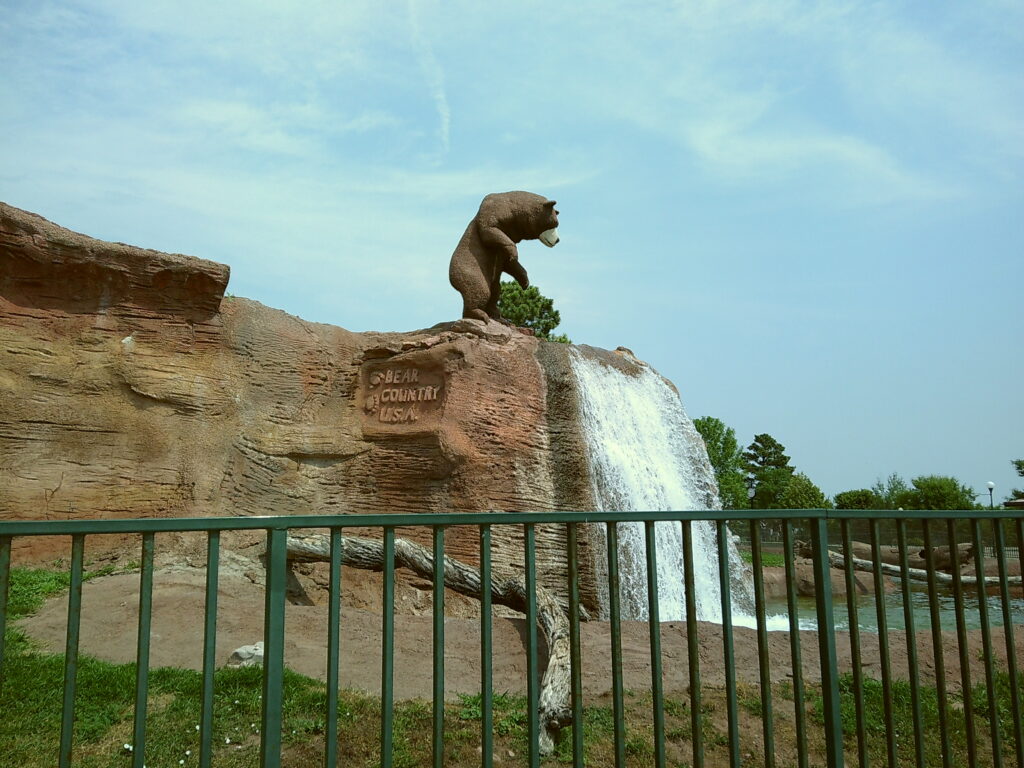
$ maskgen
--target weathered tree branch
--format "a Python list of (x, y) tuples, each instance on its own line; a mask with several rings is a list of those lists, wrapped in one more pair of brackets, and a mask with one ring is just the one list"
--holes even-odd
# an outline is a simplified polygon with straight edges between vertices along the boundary
[[(875, 563), (855, 557), (851, 557), (851, 562), (855, 570), (873, 572)], [(908, 568), (907, 575), (911, 580), (922, 581), (927, 581), (929, 577), (929, 571), (915, 568)], [(899, 577), (903, 576), (901, 567), (884, 562), (879, 564), (879, 568), (882, 572)], [(840, 553), (829, 551), (829, 558), (832, 565), (840, 569), (845, 568), (845, 557)], [(934, 573), (937, 583), (944, 584), (953, 584), (954, 576), (935, 569)], [(973, 576), (961, 576), (960, 580), (963, 585), (968, 586), (978, 584), (978, 578)], [(997, 577), (983, 577), (983, 582), (986, 586), (991, 585), (999, 585), (1002, 581)], [(1007, 583), (1011, 585), (1022, 585), (1022, 577), (1007, 577)]]
[[(545, 755), (553, 752), (555, 740), (560, 730), (571, 722), (569, 618), (566, 606), (545, 588), (537, 585), (536, 600), (538, 623), (548, 645), (548, 663), (543, 675), (539, 699), (541, 725), (540, 750)], [(361, 569), (379, 571), (385, 567), (383, 541), (343, 535), (341, 539), (341, 564)], [(476, 599), (481, 598), (481, 579), (479, 571), (471, 566), (446, 556), (443, 565), (444, 584), (447, 588)], [(404, 539), (395, 539), (395, 568), (404, 567), (425, 578), (434, 579), (434, 554), (427, 548)], [(323, 534), (288, 535), (287, 551), (290, 559), (301, 561), (330, 561), (330, 537)], [(527, 608), (527, 595), (525, 581), (492, 573), (490, 588), (492, 602), (525, 613)]]

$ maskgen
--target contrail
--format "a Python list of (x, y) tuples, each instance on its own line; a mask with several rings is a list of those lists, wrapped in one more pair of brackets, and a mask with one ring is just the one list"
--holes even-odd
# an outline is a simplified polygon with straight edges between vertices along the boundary
[(409, 14), (412, 40), (417, 56), (418, 62), (425, 77), (437, 110), (440, 123), (439, 132), (442, 150), (442, 154), (447, 154), (450, 143), (450, 122), (451, 118), (450, 109), (445, 91), (444, 74), (430, 46), (423, 37), (418, 20), (417, 7), (417, 0), (409, 0)]

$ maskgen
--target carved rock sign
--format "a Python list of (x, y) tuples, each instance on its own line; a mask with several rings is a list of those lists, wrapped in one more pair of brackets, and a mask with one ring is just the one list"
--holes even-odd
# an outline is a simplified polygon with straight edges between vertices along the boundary
[(388, 360), (369, 362), (362, 366), (360, 388), (364, 432), (404, 433), (413, 431), (418, 432), (437, 428), (442, 413), (445, 393), (445, 379), (443, 368), (436, 363), (421, 364), (411, 361)]

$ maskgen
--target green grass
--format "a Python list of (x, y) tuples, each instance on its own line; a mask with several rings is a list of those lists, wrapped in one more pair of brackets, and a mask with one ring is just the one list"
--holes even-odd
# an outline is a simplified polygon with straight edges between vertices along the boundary
[[(0, 700), (0, 763), (21, 768), (41, 768), (55, 764), (60, 729), (63, 656), (39, 652), (17, 627), (8, 630)], [(82, 656), (78, 670), (73, 764), (87, 768), (121, 768), (130, 763), (123, 745), (131, 741), (136, 670), (134, 664), (112, 664)], [(148, 706), (146, 764), (155, 768), (198, 765), (202, 678), (198, 672), (163, 668), (151, 670)], [(261, 669), (219, 669), (215, 675), (214, 764), (227, 768), (255, 765), (259, 752)], [(324, 750), (326, 687), (319, 681), (286, 671), (284, 681), (283, 766), (320, 765)], [(375, 767), (380, 765), (379, 744), (382, 718), (379, 699), (346, 689), (339, 696), (339, 765)], [(428, 701), (397, 702), (393, 712), (394, 765), (398, 768), (417, 768), (431, 763), (432, 707)], [(445, 714), (445, 765), (474, 767), (480, 763), (481, 700), (478, 695), (447, 702)], [(492, 697), (494, 751), (503, 766), (526, 765), (528, 732), (526, 698), (502, 692)], [(654, 765), (652, 702), (650, 692), (635, 690), (625, 697), (624, 747), (631, 767), (647, 768)], [(12, 569), (9, 617), (15, 619), (36, 612), (46, 598), (67, 588), (67, 575), (36, 569)], [(609, 696), (588, 699), (583, 721), (586, 766), (614, 765), (615, 723)], [(707, 768), (729, 765), (725, 690), (706, 685), (702, 690), (702, 733)], [(687, 697), (670, 693), (663, 705), (668, 766), (689, 766), (692, 756), (690, 707)], [(761, 765), (761, 693), (756, 686), (741, 686), (737, 692), (743, 766)], [(773, 687), (777, 765), (796, 764), (793, 693), (789, 681)], [(887, 721), (880, 682), (865, 681), (867, 741), (872, 764), (884, 764)], [(912, 709), (908, 683), (894, 682), (892, 727), (899, 736), (898, 766), (914, 764)], [(823, 703), (819, 687), (806, 685), (803, 707), (809, 718), (807, 751), (811, 764), (820, 764), (823, 753)], [(934, 688), (922, 687), (921, 703), (926, 765), (939, 764), (938, 699)], [(1013, 763), (1013, 723), (1008, 676), (1001, 674), (996, 679), (996, 711), (1007, 765)], [(972, 692), (980, 756), (970, 768), (990, 766), (988, 699), (983, 684)], [(856, 730), (852, 677), (841, 677), (841, 711), (849, 764), (855, 764)], [(967, 764), (965, 718), (952, 700), (947, 713), (955, 762)], [(571, 729), (566, 729), (547, 765), (571, 765)]]
[[(762, 552), (761, 558), (763, 567), (784, 567), (784, 557), (782, 553)], [(753, 564), (753, 553), (749, 550), (740, 550), (740, 554), (745, 563)]]
[[(9, 619), (15, 619), (35, 613), (47, 598), (60, 593), (70, 587), (70, 575), (69, 571), (32, 568), (11, 568), (7, 612)], [(115, 566), (109, 565), (93, 570), (83, 572), (83, 582), (114, 573), (118, 570)]]
[[(866, 742), (872, 763), (885, 763), (888, 726), (884, 704), (884, 692), (881, 682), (873, 679), (864, 679), (863, 689)], [(895, 680), (891, 687), (892, 729), (897, 745), (897, 765), (915, 765), (913, 737), (915, 731), (910, 682)], [(939, 710), (940, 705), (937, 689), (931, 686), (920, 686), (919, 707), (923, 737), (922, 742), (925, 765), (942, 765)], [(995, 678), (997, 718), (1004, 760), (1012, 762), (1014, 753), (1012, 703), (1009, 674), (998, 672)], [(980, 759), (975, 765), (991, 765), (991, 743), (989, 738), (991, 721), (985, 684), (979, 684), (972, 689), (972, 708), (975, 718), (975, 730), (979, 745)], [(960, 698), (947, 695), (945, 714), (953, 762), (967, 762), (966, 719)], [(857, 728), (853, 675), (840, 676), (840, 712), (847, 749), (855, 749)], [(820, 692), (816, 691), (812, 701), (811, 719), (818, 724), (824, 724), (824, 704)], [(1020, 690), (1024, 693), (1024, 675), (1020, 675)], [(1024, 709), (1024, 695), (1019, 704)]]

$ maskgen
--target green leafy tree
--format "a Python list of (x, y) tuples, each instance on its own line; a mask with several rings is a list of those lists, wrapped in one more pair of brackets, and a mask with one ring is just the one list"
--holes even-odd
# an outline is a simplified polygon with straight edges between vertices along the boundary
[(881, 497), (874, 491), (870, 489), (858, 489), (841, 492), (834, 497), (835, 508), (842, 510), (858, 510), (885, 509), (886, 507)]
[(702, 417), (695, 420), (694, 424), (704, 441), (719, 489), (719, 494), (724, 509), (743, 509), (749, 506), (747, 488), (745, 482), (743, 454), (733, 429), (715, 417)]
[[(1019, 477), (1024, 477), (1024, 459), (1020, 459), (1016, 460), (1011, 461)], [(1009, 497), (1005, 501), (1009, 501), (1017, 499), (1024, 499), (1024, 490), (1020, 489), (1012, 489)]]
[(873, 485), (871, 490), (878, 496), (881, 502), (881, 509), (889, 509), (908, 508), (904, 502), (908, 493), (910, 493), (910, 486), (896, 473), (892, 473), (885, 481), (879, 480)]
[(913, 488), (896, 499), (903, 509), (925, 510), (961, 510), (974, 508), (974, 494), (971, 488), (962, 484), (955, 478), (947, 476), (929, 475), (912, 479)]
[(782, 495), (795, 470), (789, 463), (790, 457), (784, 453), (785, 447), (768, 434), (758, 434), (743, 454), (747, 486), (754, 491), (750, 506), (755, 509), (776, 509), (785, 508), (781, 501)]
[(524, 289), (518, 283), (511, 281), (502, 281), (500, 285), (501, 293), (498, 303), (498, 309), (502, 316), (517, 326), (531, 329), (538, 338), (565, 343), (572, 343), (564, 333), (552, 337), (552, 331), (560, 324), (560, 314), (554, 307), (553, 301), (545, 296), (534, 286)]
[(791, 468), (768, 467), (760, 471), (754, 487), (754, 493), (751, 498), (750, 507), (754, 509), (783, 509), (787, 507), (782, 501), (786, 488), (793, 476)]
[(783, 490), (779, 499), (781, 508), (790, 509), (823, 509), (832, 507), (832, 503), (825, 495), (810, 479), (805, 473), (797, 472), (790, 477)]

